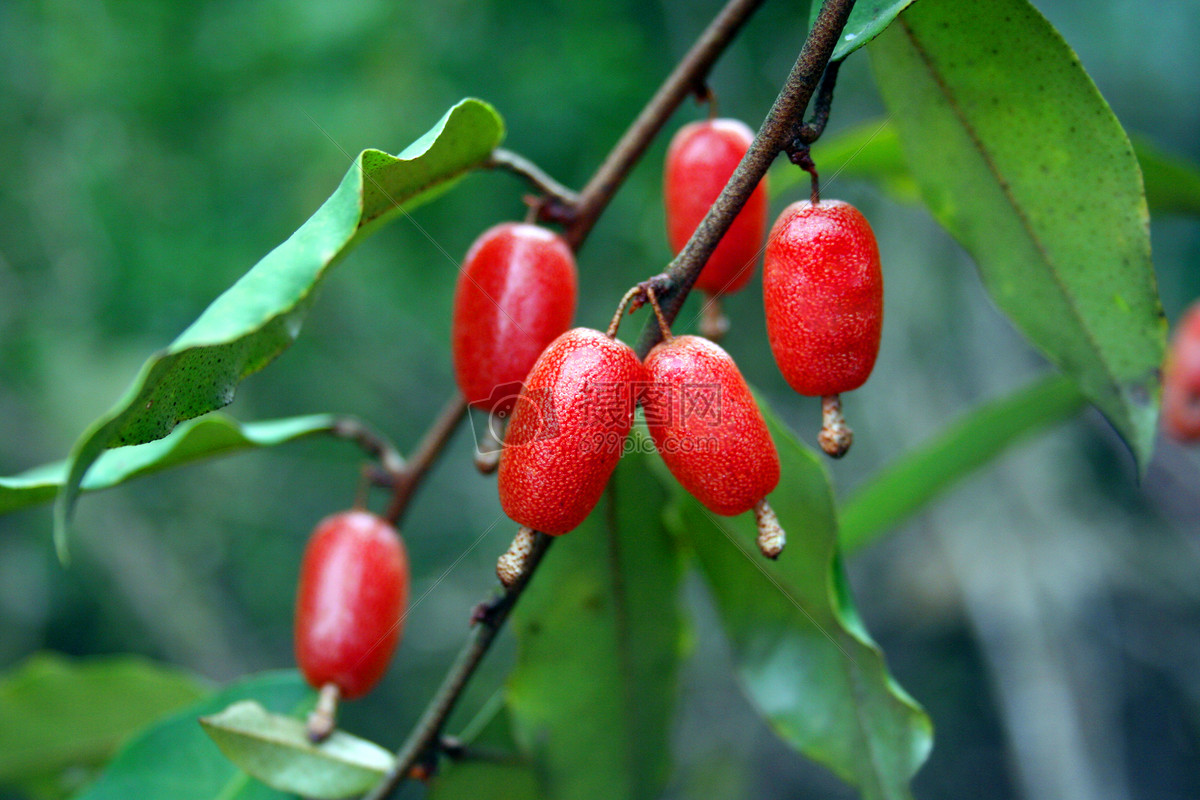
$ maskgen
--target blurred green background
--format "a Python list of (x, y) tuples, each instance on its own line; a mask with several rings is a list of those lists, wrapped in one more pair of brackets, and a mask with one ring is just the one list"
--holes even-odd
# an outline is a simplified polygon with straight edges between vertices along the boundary
[[(463, 95), (488, 99), (508, 121), (507, 145), (578, 188), (718, 7), (718, 2), (264, 2), (13, 2), (0, 5), (0, 475), (62, 458), (80, 431), (116, 399), (149, 353), (171, 340), (219, 293), (309, 216), (366, 146), (397, 153)], [(932, 713), (936, 749), (913, 787), (920, 798), (1187, 798), (1200, 793), (1200, 453), (1165, 441), (1140, 485), (1130, 456), (1098, 413), (1091, 412), (1011, 452), (848, 564), (861, 609), (899, 681)], [(138, 652), (219, 680), (291, 663), (291, 605), (302, 545), (319, 518), (354, 502), (361, 455), (344, 442), (310, 441), (141, 480), (80, 502), (69, 569), (54, 560), (48, 507), (0, 517), (0, 668), (43, 648), (75, 655)], [(389, 226), (350, 256), (327, 284), (299, 342), (271, 368), (245, 382), (229, 412), (243, 420), (325, 411), (359, 414), (408, 450), (453, 390), (447, 337), (457, 260), (485, 226), (522, 215), (524, 186), (509, 175), (479, 173), (442, 199)], [(825, 193), (855, 202), (873, 222), (881, 245), (888, 291), (884, 343), (873, 379), (846, 401), (856, 450), (830, 468), (841, 495), (981, 401), (1002, 396), (1048, 370), (988, 301), (967, 257), (920, 208), (898, 206), (873, 185), (826, 178)], [(404, 529), (414, 568), (414, 610), (391, 673), (372, 698), (345, 707), (345, 726), (393, 748), (402, 739), (465, 635), (468, 610), (493, 587), (493, 561), (511, 537), (490, 480), (473, 473), (471, 428), (462, 427), (412, 508)], [(1177, 154), (1200, 160), (1200, 16), (1193, 1), (1039, 0), (1038, 5), (1070, 42), (1127, 129)], [(704, 586), (692, 579), (685, 595), (695, 628), (673, 743), (677, 766), (668, 797), (853, 797), (851, 790), (780, 745), (737, 691)], [(604, 325), (623, 291), (667, 262), (659, 184), (665, 135), (630, 178), (582, 251), (579, 324)], [(712, 74), (722, 113), (758, 125), (803, 41), (804, 4), (768, 2)], [(818, 405), (789, 391), (768, 354), (757, 283), (726, 304), (735, 326), (725, 346), (803, 440), (816, 434)], [(1166, 216), (1151, 223), (1163, 305), (1172, 321), (1200, 291), (1200, 224)], [(862, 50), (843, 68), (828, 136), (883, 113)], [(467, 697), (457, 725), (499, 687), (513, 652), (506, 635)], [(670, 128), (705, 113), (689, 102)]]

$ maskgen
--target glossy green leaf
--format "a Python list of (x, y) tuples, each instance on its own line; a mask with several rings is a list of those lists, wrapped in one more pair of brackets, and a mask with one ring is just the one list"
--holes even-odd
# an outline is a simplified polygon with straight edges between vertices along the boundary
[(254, 700), (243, 700), (235, 703), (217, 714), (201, 718), (200, 723), (208, 734), (230, 760), (253, 777), (274, 788), (318, 800), (334, 800), (364, 793), (386, 776), (396, 760), (391, 753), (371, 742), (338, 730), (317, 746), (309, 740), (305, 722), (294, 717), (272, 714)]
[(279, 800), (294, 797), (271, 788), (253, 779), (227, 759), (198, 723), (200, 717), (213, 714), (240, 700), (253, 699), (275, 712), (300, 716), (312, 707), (316, 696), (296, 670), (263, 673), (249, 677), (146, 729), (127, 742), (98, 780), (76, 800)]
[(876, 78), (898, 131), (907, 161), (935, 218), (973, 255), (992, 298), (1026, 336), (1069, 376), (1114, 424), (1144, 468), (1153, 447), (1166, 326), (1158, 298), (1150, 256), (1147, 209), (1138, 165), (1128, 138), (1074, 55), (1052, 26), (1024, 0), (921, 0), (871, 45)]
[[(841, 132), (826, 135), (813, 145), (812, 154), (822, 176), (822, 187), (832, 189), (839, 178), (864, 179), (876, 182), (895, 200), (906, 203), (920, 203), (920, 190), (906, 164), (898, 133), (888, 118), (869, 120)], [(1173, 213), (1200, 216), (1200, 166), (1184, 158), (1167, 153), (1145, 137), (1134, 136), (1133, 141), (1134, 150), (1142, 171), (1148, 207), (1152, 213)], [(771, 171), (769, 186), (773, 198), (806, 195), (809, 190), (809, 174), (782, 160)]]
[[(669, 739), (682, 646), (682, 625), (677, 597), (681, 569), (679, 557), (656, 512), (667, 497), (656, 475), (649, 470), (644, 447), (623, 457), (604, 498), (580, 528), (555, 543), (513, 614), (519, 657), (508, 683), (507, 699), (516, 736), (544, 779), (544, 797), (613, 800), (661, 797), (669, 772)], [(636, 431), (634, 442), (645, 444)]]
[(975, 409), (927, 443), (905, 454), (858, 489), (842, 506), (840, 538), (843, 549), (848, 553), (869, 543), (980, 467), (988, 463), (1021, 439), (1078, 413), (1087, 402), (1073, 382), (1058, 374), (1023, 388), (1011, 395)]
[(151, 441), (164, 437), (179, 423), (231, 403), (238, 382), (267, 365), (295, 340), (326, 272), (378, 225), (429, 199), (484, 161), (503, 138), (503, 123), (494, 110), (482, 101), (467, 99), (456, 105), (429, 131), (396, 157), (376, 150), (362, 151), (332, 196), (290, 238), (270, 253), (213, 303), (174, 342), (148, 360), (125, 395), (112, 410), (91, 425), (73, 447), (67, 479), (55, 507), (55, 539), (61, 555), (65, 553), (65, 529), (85, 473), (105, 449)]
[(50, 779), (66, 768), (98, 765), (109, 757), (123, 739), (164, 714), (191, 703), (206, 692), (201, 683), (186, 673), (133, 656), (96, 657), (74, 661), (49, 652), (32, 656), (0, 678), (0, 785), (22, 784), (35, 779)]
[[(247, 450), (275, 446), (316, 434), (330, 432), (340, 417), (328, 414), (304, 416), (242, 424), (222, 414), (213, 414), (180, 425), (163, 439), (103, 452), (88, 472), (80, 488), (82, 492), (96, 491), (113, 487), (138, 477), (200, 460)], [(40, 466), (11, 477), (0, 477), (0, 514), (51, 501), (62, 487), (67, 477), (68, 462), (63, 461)]]
[(735, 517), (717, 517), (679, 487), (667, 515), (669, 526), (694, 549), (719, 611), (741, 683), (753, 703), (783, 740), (859, 788), (865, 798), (901, 798), (909, 796), (908, 782), (930, 753), (932, 732), (929, 717), (889, 676), (882, 653), (866, 632), (851, 601), (839, 555), (833, 497), (826, 472), (813, 453), (804, 448), (764, 406), (763, 410), (780, 456), (782, 479), (768, 499), (788, 535), (788, 545), (777, 561), (766, 560), (755, 547), (756, 527), (751, 512)]
[[(832, 55), (832, 60), (841, 60), (879, 35), (914, 0), (857, 0)], [(810, 7), (810, 28), (820, 9), (821, 2), (814, 0)]]

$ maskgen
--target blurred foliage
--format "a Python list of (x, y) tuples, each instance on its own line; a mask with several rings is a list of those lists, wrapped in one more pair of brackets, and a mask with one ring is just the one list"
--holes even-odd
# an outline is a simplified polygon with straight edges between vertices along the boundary
[[(61, 459), (85, 425), (113, 404), (147, 356), (177, 336), (208, 303), (301, 224), (332, 191), (355, 153), (369, 146), (393, 152), (423, 132), (463, 95), (491, 101), (508, 123), (507, 143), (569, 185), (580, 186), (719, 4), (560, 2), (333, 3), (326, 0), (254, 3), (0, 2), (0, 416), (0, 475)], [(1143, 483), (1106, 423), (1091, 412), (999, 460), (848, 565), (859, 607), (899, 681), (931, 712), (939, 743), (913, 785), (917, 797), (1070, 797), (1200, 796), (1200, 589), (1200, 455), (1163, 441)], [(219, 680), (291, 662), (291, 604), (303, 540), (319, 518), (354, 501), (360, 458), (344, 444), (312, 440), (146, 478), (81, 505), (71, 569), (55, 562), (45, 507), (0, 517), (0, 665), (47, 647), (74, 655), (137, 652)], [(452, 389), (447, 334), (456, 263), (479, 230), (523, 214), (521, 183), (489, 172), (382, 231), (352, 254), (319, 298), (300, 341), (268, 371), (245, 382), (231, 411), (241, 421), (327, 411), (358, 415), (409, 449)], [(882, 246), (888, 293), (883, 349), (873, 379), (845, 404), (858, 438), (852, 456), (829, 467), (843, 494), (974, 406), (1023, 386), (1046, 367), (987, 300), (968, 259), (920, 208), (896, 205), (875, 185), (834, 177), (825, 192), (855, 202), (872, 221)], [(343, 709), (346, 728), (389, 746), (399, 744), (466, 634), (468, 611), (493, 584), (492, 565), (512, 534), (488, 481), (472, 474), (470, 426), (462, 428), (414, 505), (405, 527), (418, 599), (390, 676), (373, 696)], [(1039, 0), (1128, 129), (1175, 156), (1200, 161), (1193, 109), (1200, 107), (1200, 20), (1191, 1)], [(736, 689), (713, 602), (695, 581), (684, 581), (696, 652), (683, 665), (667, 798), (849, 796), (850, 790), (782, 746)], [(623, 290), (666, 263), (659, 179), (665, 140), (656, 142), (581, 252), (580, 324), (603, 325)], [(758, 123), (801, 43), (802, 10), (775, 1), (762, 9), (711, 76), (723, 113)], [(736, 326), (725, 344), (789, 427), (811, 440), (820, 410), (789, 391), (769, 358), (756, 284), (725, 305)], [(1171, 320), (1200, 290), (1200, 230), (1192, 218), (1151, 219), (1162, 302)], [(884, 114), (861, 52), (842, 69), (829, 136)], [(466, 695), (453, 732), (493, 695), (513, 661), (507, 635)], [(705, 114), (688, 104), (677, 122)]]

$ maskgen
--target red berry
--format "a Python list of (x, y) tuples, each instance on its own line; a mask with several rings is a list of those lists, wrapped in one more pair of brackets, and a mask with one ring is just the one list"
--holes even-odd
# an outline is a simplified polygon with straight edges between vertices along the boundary
[(1176, 440), (1186, 442), (1200, 440), (1200, 301), (1187, 309), (1175, 329), (1163, 369), (1162, 422), (1165, 432)]
[(645, 361), (649, 386), (641, 399), (648, 428), (663, 459), (676, 479), (708, 509), (723, 516), (747, 512), (778, 486), (781, 466), (770, 433), (751, 393), (733, 359), (717, 344), (697, 336), (678, 336), (656, 346)]
[(595, 330), (575, 328), (558, 337), (539, 358), (527, 377), (524, 391), (514, 409), (499, 464), (498, 483), (500, 499), (505, 513), (518, 524), (552, 535), (564, 534), (578, 526), (596, 504), (620, 457), (633, 420), (637, 392), (645, 371), (630, 347)]
[(771, 348), (780, 370), (793, 389), (805, 396), (827, 396), (849, 391), (863, 385), (872, 371), (880, 344), (883, 311), (882, 278), (877, 242), (867, 221), (853, 206), (838, 200), (824, 200), (815, 205), (807, 201), (795, 202), (782, 212), (769, 234), (764, 267), (764, 296), (766, 323)]
[(321, 521), (308, 543), (303, 558), (296, 605), (295, 628), (295, 653), (298, 665), (310, 684), (318, 688), (332, 682), (345, 698), (352, 699), (366, 694), (382, 677), (401, 636), (409, 592), (409, 569), (405, 548), (394, 528), (382, 519), (365, 511), (351, 511), (332, 515)]
[[(664, 174), (664, 193), (669, 244), (676, 254), (682, 249), (717, 198), (753, 141), (753, 131), (740, 120), (718, 119), (691, 123), (680, 129), (673, 138), (668, 150)], [(765, 178), (755, 189), (701, 272), (694, 286), (712, 295), (731, 294), (745, 286), (754, 271), (767, 225), (768, 200)]]
[(457, 280), (452, 325), (452, 347), (455, 376), (460, 390), (471, 405), (500, 414), (508, 414), (533, 363), (548, 344), (569, 328), (576, 308), (577, 272), (574, 257), (566, 243), (551, 231), (526, 223), (501, 223), (484, 232), (470, 247)]

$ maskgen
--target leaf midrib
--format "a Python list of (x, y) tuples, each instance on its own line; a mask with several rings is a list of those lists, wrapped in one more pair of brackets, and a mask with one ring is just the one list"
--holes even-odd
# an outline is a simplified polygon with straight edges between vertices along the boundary
[[(1013, 210), (1022, 228), (1044, 262), (1060, 295), (1078, 322), (1082, 331), (1103, 371), (1114, 387), (1121, 385), (1075, 300), (1067, 289), (1054, 260), (1011, 191), (1010, 185), (998, 167), (973, 126), (967, 118), (957, 98), (935, 66), (907, 20), (900, 16), (896, 20), (929, 73), (932, 79), (973, 144), (976, 151), (986, 167), (996, 180), (997, 185), (1005, 199)], [(1136, 427), (1123, 401), (1119, 405), (1125, 423), (1132, 428)]]

